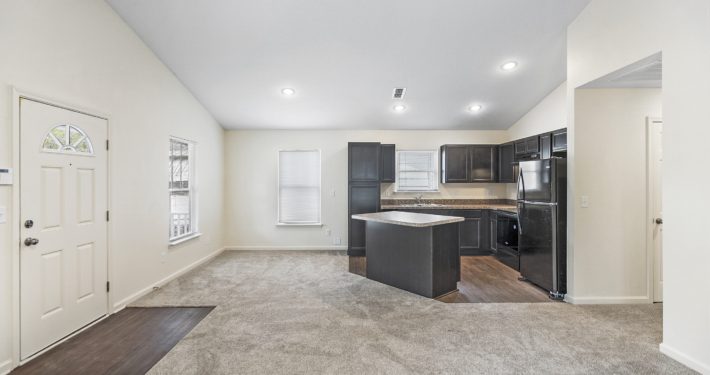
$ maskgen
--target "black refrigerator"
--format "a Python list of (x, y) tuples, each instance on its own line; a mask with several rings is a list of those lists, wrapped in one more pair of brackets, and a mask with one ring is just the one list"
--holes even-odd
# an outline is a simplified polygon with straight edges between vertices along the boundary
[(520, 273), (524, 279), (548, 291), (552, 299), (563, 299), (566, 292), (566, 218), (567, 166), (566, 159), (555, 158), (542, 160), (524, 161), (519, 162), (519, 172), (517, 202), (519, 225), (519, 235)]

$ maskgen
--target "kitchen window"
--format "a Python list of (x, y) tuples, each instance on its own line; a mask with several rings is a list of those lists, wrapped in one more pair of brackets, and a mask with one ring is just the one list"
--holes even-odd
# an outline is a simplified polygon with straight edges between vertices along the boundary
[(283, 150), (278, 152), (278, 202), (277, 225), (321, 225), (321, 155), (320, 150)]
[(398, 151), (396, 154), (397, 158), (396, 165), (397, 169), (396, 174), (396, 181), (395, 192), (433, 192), (438, 191), (438, 174), (437, 170), (438, 160), (438, 152), (434, 150), (430, 151)]
[(181, 139), (171, 138), (169, 149), (169, 199), (170, 211), (169, 240), (171, 244), (179, 243), (199, 235), (197, 228), (195, 173), (195, 147), (194, 143)]

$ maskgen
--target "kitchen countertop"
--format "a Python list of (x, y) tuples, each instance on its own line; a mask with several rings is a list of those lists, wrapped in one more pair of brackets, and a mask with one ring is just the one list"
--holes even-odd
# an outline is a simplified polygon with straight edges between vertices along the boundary
[(466, 209), (471, 210), (487, 209), (492, 210), (498, 210), (516, 213), (516, 205), (504, 204), (425, 204), (419, 205), (412, 203), (405, 203), (403, 204), (382, 204), (380, 208), (385, 210), (412, 209), (431, 209), (462, 210)]
[(388, 212), (383, 212), (360, 214), (352, 215), (353, 219), (391, 224), (414, 227), (429, 227), (446, 224), (460, 222), (466, 220), (462, 217), (437, 215), (395, 211), (386, 211)]

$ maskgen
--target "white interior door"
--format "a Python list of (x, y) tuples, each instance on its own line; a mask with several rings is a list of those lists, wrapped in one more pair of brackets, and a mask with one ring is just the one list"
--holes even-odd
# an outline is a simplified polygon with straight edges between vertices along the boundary
[(662, 302), (663, 298), (662, 247), (663, 238), (662, 199), (662, 163), (663, 159), (662, 140), (662, 121), (654, 119), (649, 122), (649, 184), (651, 224), (651, 237), (654, 254), (653, 278), (654, 302)]
[(108, 127), (107, 120), (23, 98), (20, 103), (21, 164), (20, 169), (21, 208), (20, 293), (20, 341), (21, 358), (26, 359), (107, 313), (107, 157), (106, 144)]

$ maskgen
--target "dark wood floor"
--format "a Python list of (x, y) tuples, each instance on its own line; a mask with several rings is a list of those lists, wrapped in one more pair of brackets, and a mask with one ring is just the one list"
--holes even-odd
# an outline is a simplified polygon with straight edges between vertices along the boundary
[[(458, 284), (458, 291), (439, 298), (439, 301), (450, 303), (498, 303), (513, 302), (517, 303), (530, 302), (550, 302), (547, 292), (527, 282), (518, 281), (519, 273), (503, 264), (492, 256), (461, 256), (461, 280)], [(349, 271), (362, 276), (366, 274), (366, 257), (349, 257)]]
[(151, 368), (207, 315), (211, 312), (214, 307), (161, 307), (157, 308), (127, 308), (99, 323), (11, 372), (13, 374), (143, 374)]

